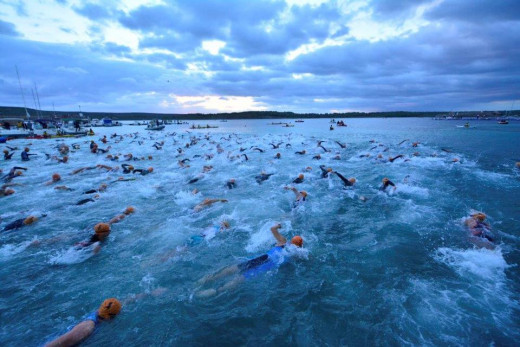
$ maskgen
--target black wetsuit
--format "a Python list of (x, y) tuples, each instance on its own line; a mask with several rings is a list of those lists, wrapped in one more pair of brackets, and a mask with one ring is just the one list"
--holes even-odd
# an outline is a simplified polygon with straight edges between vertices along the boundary
[(5, 154), (4, 152), (4, 160), (10, 160), (12, 157), (14, 153), (15, 152), (10, 153), (10, 154), (6, 152)]
[(269, 179), (270, 176), (274, 174), (260, 174), (262, 175), (255, 176), (255, 178), (257, 182), (257, 183), (261, 184), (261, 182), (266, 180)]
[(132, 173), (140, 173), (142, 175), (146, 175), (150, 173), (150, 171), (143, 169), (136, 169), (132, 171), (134, 172)]
[(9, 173), (3, 176), (2, 179), (4, 179), (5, 182), (9, 182), (10, 181), (15, 177), (16, 177), (16, 170), (27, 170), (27, 168), (21, 167), (13, 167), (9, 172)]
[(335, 172), (338, 177), (342, 180), (345, 186), (353, 186), (353, 183), (351, 182), (339, 173), (337, 172)]
[(321, 168), (322, 172), (321, 178), (327, 178), (329, 173), (329, 171), (328, 171), (323, 167), (325, 167), (324, 165), (320, 165), (320, 170)]
[(29, 160), (29, 155), (26, 151), (22, 151), (21, 156), (22, 161), (29, 161), (30, 159)]
[(131, 171), (130, 166), (129, 164), (122, 164), (121, 166), (123, 169), (123, 173), (126, 174), (132, 173), (132, 169)]
[(297, 177), (297, 178), (293, 180), (293, 183), (298, 183), (296, 184), (302, 183), (304, 179), (302, 178)]
[(395, 185), (392, 181), (388, 180), (389, 181), (384, 182), (383, 186), (379, 189), (383, 191), (389, 186), (391, 186), (395, 187)]
[(389, 161), (392, 162), (397, 159), (400, 158), (404, 157), (402, 156), (404, 155), (399, 155), (393, 158), (390, 158)]
[(3, 231), (5, 231), (17, 229), (24, 226), (24, 222), (25, 218), (23, 218), (14, 221), (4, 227)]
[(87, 199), (80, 200), (80, 201), (75, 204), (77, 205), (81, 205), (85, 204), (89, 202), (94, 202), (95, 200), (91, 198), (87, 198)]
[(228, 189), (231, 189), (236, 188), (236, 183), (234, 182), (229, 181), (225, 183), (227, 184), (226, 185)]

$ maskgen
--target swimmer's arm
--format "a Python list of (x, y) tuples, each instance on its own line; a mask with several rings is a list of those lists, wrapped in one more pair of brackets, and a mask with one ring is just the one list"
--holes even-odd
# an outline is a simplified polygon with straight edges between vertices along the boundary
[(280, 245), (285, 245), (287, 241), (285, 237), (284, 237), (279, 233), (278, 229), (282, 227), (281, 224), (278, 224), (271, 227), (271, 231), (273, 235), (278, 242), (279, 243), (276, 245), (282, 246)]
[(77, 325), (70, 331), (45, 345), (45, 347), (55, 347), (72, 346), (76, 345), (80, 343), (90, 336), (94, 330), (96, 324), (91, 320), (87, 320), (82, 322)]
[(334, 172), (343, 182), (344, 184), (348, 186), (352, 185), (345, 177), (338, 172)]

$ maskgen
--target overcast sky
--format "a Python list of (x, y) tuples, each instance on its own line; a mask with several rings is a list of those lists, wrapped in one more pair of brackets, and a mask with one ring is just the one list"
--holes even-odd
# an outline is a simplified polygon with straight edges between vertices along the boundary
[(87, 1), (65, 0), (0, 0), (0, 106), (24, 106), (15, 67), (19, 70), (27, 106), (35, 108), (33, 95), (37, 89), (42, 109), (66, 111), (76, 110), (117, 112), (204, 113), (265, 110), (321, 113), (351, 111), (414, 111), (507, 110), (520, 107), (520, 0), (375, 0), (371, 1), (265, 0), (109, 0)]

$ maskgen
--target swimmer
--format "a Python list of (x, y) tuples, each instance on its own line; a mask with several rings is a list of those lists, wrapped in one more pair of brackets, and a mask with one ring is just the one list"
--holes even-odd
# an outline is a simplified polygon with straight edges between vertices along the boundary
[(273, 158), (276, 159), (281, 159), (281, 154), (280, 153), (276, 153), (275, 157)]
[(92, 194), (100, 192), (104, 192), (108, 186), (106, 185), (108, 184), (101, 184), (99, 188), (97, 189), (91, 189), (84, 192), (82, 193), (85, 194)]
[(356, 180), (356, 179), (352, 177), (352, 178), (347, 179), (342, 175), (338, 172), (336, 172), (338, 171), (334, 172), (342, 181), (343, 182), (345, 187), (349, 186), (353, 186), (355, 184)]
[(268, 178), (274, 174), (268, 174), (264, 172), (261, 172), (261, 174), (257, 176), (255, 176), (255, 179), (258, 184), (260, 184), (264, 181), (268, 179), (270, 179)]
[(89, 202), (94, 202), (96, 201), (94, 200), (99, 198), (99, 195), (97, 194), (92, 197), (94, 198), (89, 198), (83, 199), (79, 201), (74, 205), (78, 206), (83, 205)]
[(53, 188), (56, 190), (71, 191), (73, 191), (73, 189), (63, 185), (61, 186), (57, 186)]
[(108, 223), (110, 225), (117, 223), (123, 220), (127, 216), (134, 213), (135, 212), (135, 208), (131, 206), (128, 206), (123, 213), (116, 216), (111, 219)]
[(294, 192), (295, 196), (295, 200), (293, 204), (294, 209), (296, 207), (297, 207), (306, 201), (307, 193), (306, 191), (298, 191), (296, 188), (287, 186), (283, 188), (286, 190), (290, 190)]
[(467, 225), (470, 231), (472, 237), (482, 238), (492, 243), (495, 241), (489, 223), (485, 222), (487, 216), (484, 213), (479, 212), (472, 214), (469, 218), (464, 221), (465, 225)]
[(10, 152), (7, 150), (3, 150), (4, 156), (4, 160), (11, 160), (12, 157), (15, 152), (8, 153)]
[(319, 154), (315, 155), (312, 159), (319, 160), (321, 159), (321, 155)]
[(343, 149), (347, 148), (346, 147), (346, 144), (341, 143), (338, 141), (334, 141)]
[(382, 179), (383, 185), (378, 190), (385, 191), (388, 186), (392, 186), (394, 191), (396, 190), (396, 187), (394, 183), (387, 178), (386, 177)]
[(332, 168), (329, 168), (325, 169), (325, 165), (321, 165), (319, 166), (322, 172), (321, 177), (322, 178), (328, 178), (330, 173), (334, 173), (333, 172)]
[(1, 190), (0, 188), (0, 197), (3, 197), (11, 195), (15, 193), (15, 191), (13, 189), (7, 188), (5, 186), (2, 186)]
[(400, 158), (404, 157), (403, 156), (401, 153), (400, 155), (398, 155), (394, 157), (390, 157), (389, 156), (388, 161), (392, 162), (397, 159)]
[(24, 150), (23, 152), (22, 150), (21, 157), (22, 161), (28, 161), (31, 159), (28, 157), (32, 155), (35, 156), (38, 154), (29, 154), (28, 151), (29, 153), (29, 148), (26, 147)]
[(57, 173), (54, 173), (52, 176), (52, 180), (45, 183), (45, 185), (50, 185), (57, 182), (61, 180), (61, 176)]
[(236, 182), (234, 178), (231, 179), (226, 182), (226, 186), (229, 190), (230, 189), (236, 188)]
[(515, 167), (516, 165), (516, 168), (520, 169), (520, 162), (516, 162)]
[(125, 174), (129, 174), (133, 172), (134, 168), (132, 165), (126, 164), (122, 164), (121, 166), (123, 170), (124, 175)]
[[(39, 219), (35, 216), (31, 215), (25, 218), (18, 219), (10, 223), (4, 227), (2, 231), (4, 231), (15, 230), (27, 225), (31, 225)], [(47, 215), (42, 215), (43, 218)]]
[(207, 207), (208, 207), (217, 202), (220, 202), (225, 203), (229, 201), (225, 199), (212, 199), (206, 198), (200, 203), (194, 207), (194, 212), (198, 212)]
[(212, 275), (206, 276), (197, 282), (202, 285), (206, 283), (211, 282), (224, 277), (237, 274), (237, 276), (217, 289), (209, 289), (197, 292), (195, 296), (202, 297), (209, 297), (221, 292), (232, 288), (247, 279), (254, 277), (259, 274), (266, 272), (279, 266), (291, 258), (294, 253), (288, 249), (294, 247), (301, 248), (303, 245), (303, 240), (301, 236), (294, 236), (288, 246), (287, 239), (279, 233), (279, 229), (282, 227), (281, 224), (277, 224), (270, 228), (273, 235), (277, 242), (274, 247), (264, 254), (244, 262), (227, 267)]
[(112, 319), (120, 313), (122, 305), (117, 299), (113, 298), (105, 299), (100, 307), (94, 312), (90, 314), (81, 322), (72, 328), (71, 330), (50, 342), (46, 343), (44, 347), (76, 346), (88, 338), (95, 330), (99, 324)]
[(303, 151), (298, 151), (294, 153), (296, 154), (302, 155), (306, 154), (306, 150), (301, 150)]
[[(106, 223), (99, 223), (94, 226), (94, 235), (91, 236), (88, 241), (79, 242), (74, 245), (76, 249), (80, 249), (88, 247), (96, 243), (100, 243), (104, 241), (108, 237), (110, 233), (110, 224)], [(96, 255), (101, 248), (101, 244), (97, 244), (93, 251)]]
[(303, 183), (304, 179), (304, 175), (303, 174), (299, 174), (297, 178), (293, 180), (293, 184), (294, 183), (300, 184), (298, 183)]
[(149, 167), (148, 169), (135, 169), (134, 168), (133, 173), (139, 173), (144, 176), (145, 175), (146, 175), (153, 172), (153, 167)]
[(18, 170), (22, 170), (26, 171), (28, 169), (23, 167), (18, 167), (14, 166), (16, 167), (11, 168), (8, 174), (5, 175), (1, 178), (5, 181), (3, 182), (9, 182), (16, 177), (21, 175), (22, 174), (21, 171), (16, 171)]

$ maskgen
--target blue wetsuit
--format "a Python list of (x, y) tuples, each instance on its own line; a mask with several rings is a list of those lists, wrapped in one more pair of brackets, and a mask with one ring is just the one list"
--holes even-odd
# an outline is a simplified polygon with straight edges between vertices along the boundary
[(91, 313), (84, 319), (86, 320), (90, 320), (94, 322), (96, 328), (100, 322), (99, 315), (98, 317), (97, 311), (95, 311)]
[[(206, 229), (204, 232), (198, 235), (192, 235), (188, 243), (189, 246), (194, 246), (199, 244), (209, 236), (211, 235), (211, 232), (207, 232)], [(214, 234), (217, 234), (221, 229), (220, 225), (215, 225), (210, 228), (207, 229), (212, 229), (214, 230)]]
[(287, 259), (287, 254), (283, 254), (283, 250), (285, 246), (275, 246), (265, 254), (255, 258), (239, 264), (238, 267), (242, 275), (246, 278), (251, 278), (262, 272), (266, 272), (284, 263)]

